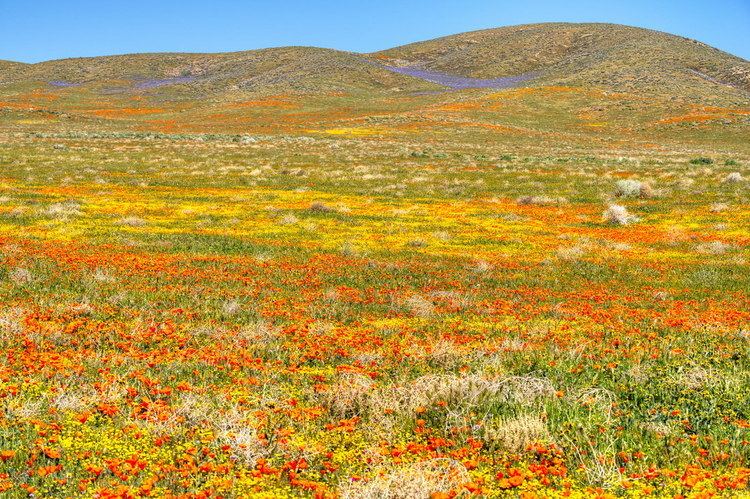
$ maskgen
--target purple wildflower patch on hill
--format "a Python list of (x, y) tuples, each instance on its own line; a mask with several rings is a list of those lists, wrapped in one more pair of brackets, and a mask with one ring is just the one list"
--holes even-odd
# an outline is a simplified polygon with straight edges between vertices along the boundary
[(69, 82), (63, 81), (49, 81), (48, 84), (55, 87), (61, 87), (65, 88), (70, 87), (75, 87), (81, 85), (78, 83)]
[(169, 85), (190, 83), (196, 80), (196, 77), (192, 76), (183, 76), (179, 77), (176, 77), (160, 79), (149, 79), (141, 80), (135, 83), (135, 88), (141, 90), (156, 88)]
[(430, 70), (419, 68), (412, 66), (405, 67), (383, 66), (384, 68), (397, 73), (418, 78), (447, 87), (454, 89), (464, 89), (487, 88), (497, 89), (508, 88), (529, 80), (536, 76), (530, 73), (515, 76), (486, 79), (475, 78), (452, 75)]

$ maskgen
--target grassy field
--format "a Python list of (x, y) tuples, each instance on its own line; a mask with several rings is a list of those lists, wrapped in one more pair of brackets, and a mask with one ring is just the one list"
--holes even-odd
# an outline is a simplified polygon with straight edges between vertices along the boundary
[(750, 473), (750, 103), (744, 95), (719, 86), (699, 98), (610, 91), (595, 87), (529, 84), (528, 88), (447, 92), (292, 92), (194, 100), (185, 85), (133, 93), (102, 94), (103, 89), (15, 83), (3, 87), (0, 118), (0, 492), (5, 497), (331, 497), (363, 498), (541, 497), (725, 497), (746, 495)]

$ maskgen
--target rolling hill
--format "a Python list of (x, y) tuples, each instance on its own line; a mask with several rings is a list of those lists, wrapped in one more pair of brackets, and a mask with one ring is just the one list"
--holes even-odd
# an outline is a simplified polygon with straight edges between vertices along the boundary
[(536, 80), (551, 84), (593, 85), (620, 90), (642, 90), (681, 93), (687, 93), (699, 87), (718, 85), (730, 86), (746, 92), (750, 90), (750, 62), (693, 40), (661, 32), (619, 25), (552, 23), (516, 26), (465, 33), (408, 45), (371, 54), (376, 59), (400, 66), (419, 66), (429, 70), (480, 78), (489, 78), (530, 73), (536, 75)]
[[(33, 64), (0, 62), (0, 84), (6, 86), (34, 82), (65, 86), (107, 84), (122, 89), (151, 90), (182, 84), (202, 94), (217, 94), (228, 90), (255, 91), (301, 91), (306, 92), (364, 90), (435, 90), (442, 86), (428, 76), (433, 73), (450, 77), (489, 79), (523, 76), (516, 84), (533, 85), (588, 85), (619, 91), (638, 91), (679, 95), (694, 95), (719, 91), (747, 94), (750, 90), (750, 62), (690, 39), (650, 30), (619, 25), (551, 23), (515, 26), (464, 33), (408, 45), (370, 54), (362, 54), (310, 47), (283, 47), (232, 53), (202, 54), (156, 53), (56, 60)], [(410, 68), (427, 72), (428, 82), (422, 73), (404, 70)], [(470, 80), (463, 88), (472, 86)]]
[(0, 81), (4, 81), (5, 79), (16, 75), (28, 65), (24, 63), (17, 62), (4, 60), (0, 60)]
[(369, 89), (390, 89), (396, 87), (405, 87), (416, 90), (432, 88), (430, 84), (390, 71), (366, 60), (357, 54), (328, 49), (309, 47), (282, 47), (231, 53), (205, 54), (156, 53), (53, 60), (35, 64), (6, 63), (0, 76), (0, 82), (5, 84), (46, 83), (55, 86), (92, 86), (106, 84), (122, 89), (139, 90), (155, 89), (177, 85), (184, 85), (209, 94), (232, 90), (261, 91), (265, 90), (318, 91)]

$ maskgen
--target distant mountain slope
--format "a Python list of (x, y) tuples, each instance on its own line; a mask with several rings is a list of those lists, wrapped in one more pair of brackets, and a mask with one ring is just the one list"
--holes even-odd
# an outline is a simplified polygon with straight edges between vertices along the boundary
[[(170, 95), (178, 93), (187, 99), (238, 91), (278, 93), (282, 92), (393, 91), (423, 92), (451, 88), (500, 88), (504, 86), (541, 85), (593, 86), (607, 90), (701, 98), (720, 93), (731, 99), (736, 95), (745, 99), (750, 95), (750, 62), (695, 41), (661, 32), (619, 25), (551, 23), (507, 27), (465, 33), (412, 44), (371, 54), (362, 54), (312, 47), (287, 47), (218, 54), (160, 53), (67, 59), (28, 64), (0, 61), (0, 85), (20, 88), (29, 84), (91, 88), (103, 95), (141, 91)], [(471, 83), (468, 78), (482, 79)]]
[(106, 83), (144, 90), (182, 84), (204, 92), (221, 91), (229, 89), (260, 90), (293, 90), (316, 91), (407, 88), (417, 90), (434, 88), (432, 84), (389, 71), (367, 61), (357, 54), (329, 49), (309, 47), (283, 47), (242, 52), (215, 54), (162, 53), (125, 55), (55, 60), (34, 64), (14, 66), (0, 75), (0, 83), (45, 82), (55, 85), (90, 85)]
[(23, 70), (28, 65), (26, 64), (12, 61), (0, 60), (0, 81), (9, 76)]
[(517, 75), (532, 72), (537, 74), (541, 80), (555, 83), (596, 85), (621, 90), (640, 89), (654, 91), (661, 90), (678, 93), (718, 83), (750, 91), (750, 62), (696, 41), (661, 32), (619, 25), (594, 23), (585, 24), (550, 23), (515, 26), (470, 32), (403, 46), (371, 54), (374, 59), (401, 66), (418, 65), (426, 69), (465, 76), (488, 78)]

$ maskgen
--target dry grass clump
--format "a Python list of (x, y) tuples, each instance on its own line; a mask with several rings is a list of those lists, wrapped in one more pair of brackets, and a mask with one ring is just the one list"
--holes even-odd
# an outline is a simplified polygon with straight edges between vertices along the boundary
[(428, 498), (435, 494), (449, 494), (459, 492), (463, 484), (470, 482), (470, 477), (466, 469), (460, 462), (447, 458), (436, 458), (431, 460), (390, 468), (381, 469), (377, 475), (367, 480), (351, 481), (342, 485), (339, 489), (340, 496), (345, 499), (423, 499)]
[(627, 243), (620, 242), (614, 241), (610, 241), (606, 243), (606, 247), (614, 251), (629, 251), (633, 249), (631, 245)]
[(66, 219), (69, 217), (81, 215), (80, 206), (77, 202), (71, 201), (66, 201), (66, 202), (50, 204), (43, 212), (46, 216), (57, 219)]
[(710, 207), (710, 211), (713, 213), (719, 213), (725, 211), (729, 209), (729, 205), (726, 203), (713, 203)]
[(91, 276), (91, 280), (92, 279), (97, 282), (102, 283), (114, 282), (115, 278), (112, 276), (105, 270), (101, 268), (97, 268)]
[(362, 257), (368, 253), (359, 248), (355, 242), (351, 241), (344, 241), (339, 248), (340, 253), (345, 256), (350, 257)]
[(280, 328), (262, 320), (245, 324), (239, 330), (225, 331), (215, 331), (216, 327), (210, 327), (210, 333), (220, 341), (229, 341), (234, 344), (237, 348), (242, 349), (258, 357), (271, 358), (281, 355), (284, 347), (282, 342), (283, 336)]
[(653, 421), (651, 422), (644, 422), (638, 426), (648, 432), (652, 433), (661, 438), (668, 437), (672, 436), (675, 433), (673, 428), (669, 424), (662, 422)]
[(117, 223), (118, 225), (130, 227), (142, 227), (146, 225), (146, 221), (139, 217), (133, 216), (127, 216), (129, 217), (124, 217), (120, 219)]
[(278, 221), (282, 225), (293, 225), (299, 222), (299, 219), (293, 214), (286, 214)]
[(355, 373), (343, 373), (336, 383), (323, 393), (323, 403), (334, 416), (342, 418), (361, 414), (366, 410), (374, 384), (373, 380), (367, 376)]
[(570, 395), (573, 400), (582, 406), (597, 410), (605, 415), (610, 420), (613, 407), (616, 401), (616, 395), (611, 391), (601, 387), (592, 387), (577, 392)]
[(454, 412), (469, 412), (490, 398), (495, 402), (513, 403), (526, 406), (533, 405), (542, 399), (554, 396), (555, 390), (548, 379), (526, 376), (513, 376), (489, 378), (474, 374), (464, 375), (426, 375), (418, 378), (409, 383), (385, 387), (370, 397), (370, 406), (374, 414), (381, 414), (388, 410), (397, 413), (410, 413), (420, 407), (429, 406), (437, 402), (443, 402)]
[(321, 202), (312, 202), (309, 208), (310, 211), (320, 213), (330, 213), (335, 211), (335, 209)]
[(51, 406), (60, 411), (73, 411), (78, 412), (94, 404), (98, 395), (96, 391), (92, 389), (87, 390), (83, 389), (74, 389), (67, 387), (59, 392), (51, 399)]
[(221, 418), (214, 420), (219, 409), (216, 404), (209, 400), (205, 397), (191, 392), (179, 392), (173, 405), (174, 411), (171, 423), (188, 423), (192, 426), (209, 424), (215, 422), (220, 431), (226, 429), (220, 426), (226, 424), (228, 420)]
[(278, 339), (281, 334), (280, 328), (274, 326), (263, 320), (246, 324), (236, 333), (236, 338), (240, 340), (245, 340), (254, 343), (268, 343), (277, 339)]
[(14, 285), (18, 286), (22, 286), (31, 283), (33, 279), (33, 275), (28, 269), (20, 267), (12, 268), (8, 273), (8, 278)]
[(556, 250), (556, 254), (559, 259), (565, 261), (576, 261), (583, 257), (586, 253), (585, 248), (579, 245), (578, 246), (568, 247), (561, 247)]
[(437, 240), (443, 242), (447, 242), (451, 240), (452, 236), (449, 232), (445, 231), (435, 231), (437, 232), (433, 232), (432, 236)]
[(409, 310), (417, 317), (426, 318), (433, 316), (435, 312), (435, 307), (433, 302), (419, 295), (414, 295), (406, 299), (404, 303)]
[(452, 307), (464, 310), (469, 308), (473, 304), (472, 297), (466, 293), (461, 293), (450, 290), (437, 290), (430, 293), (429, 296), (432, 300), (441, 301), (447, 303)]
[(493, 270), (493, 265), (483, 260), (478, 260), (472, 268), (473, 271), (480, 274), (484, 274), (488, 273)]
[(687, 190), (695, 184), (695, 180), (691, 178), (688, 178), (684, 177), (679, 179), (676, 183), (676, 187), (683, 190)]
[(743, 181), (743, 177), (740, 172), (730, 172), (723, 180), (724, 183), (739, 183)]
[(0, 311), (0, 341), (5, 341), (21, 334), (24, 329), (24, 323), (23, 319), (26, 313), (25, 309), (18, 307), (14, 307)]
[(563, 197), (559, 197), (555, 198), (546, 196), (537, 196), (527, 195), (519, 197), (516, 201), (518, 205), (535, 205), (544, 206), (561, 205), (567, 203), (567, 199)]
[(428, 243), (422, 239), (416, 238), (418, 239), (414, 239), (407, 242), (406, 245), (407, 246), (411, 248), (423, 248), (429, 245), (428, 244)]
[(542, 399), (549, 398), (555, 395), (556, 390), (548, 379), (531, 376), (509, 376), (497, 381), (498, 393), (502, 394), (504, 400), (515, 403), (525, 405), (531, 405)]
[[(309, 330), (311, 334), (318, 336), (324, 336), (329, 334), (335, 329), (336, 325), (331, 322), (323, 320), (319, 320), (314, 322), (309, 325)], [(324, 296), (327, 300), (334, 301), (338, 300), (338, 292), (334, 289), (329, 289), (325, 291)]]
[(230, 317), (236, 315), (242, 311), (242, 304), (237, 300), (227, 300), (222, 305), (222, 311), (224, 315)]
[(431, 343), (431, 348), (425, 357), (431, 362), (446, 369), (456, 367), (465, 364), (468, 359), (466, 351), (454, 342), (446, 339), (439, 339)]
[(22, 393), (14, 396), (4, 398), (3, 405), (4, 419), (12, 424), (17, 424), (39, 418), (43, 414), (48, 411), (49, 397), (32, 396)]
[(638, 222), (638, 217), (629, 213), (625, 207), (620, 205), (613, 204), (608, 206), (603, 213), (603, 219), (608, 223), (618, 225), (627, 225), (633, 222)]
[(234, 458), (242, 461), (249, 466), (254, 467), (259, 459), (268, 455), (269, 449), (265, 442), (260, 439), (256, 429), (246, 421), (241, 412), (236, 410), (232, 410), (215, 421), (215, 426), (217, 427), (220, 440), (230, 447)]
[(714, 255), (720, 255), (725, 253), (732, 248), (732, 245), (724, 243), (721, 241), (712, 241), (710, 242), (702, 243), (697, 246), (696, 249), (699, 253)]
[(94, 306), (92, 306), (87, 297), (82, 302), (73, 303), (63, 308), (64, 311), (71, 314), (75, 316), (84, 316), (91, 315), (95, 310)]
[(549, 441), (551, 437), (544, 420), (538, 415), (524, 415), (514, 418), (498, 419), (494, 419), (485, 423), (484, 428), (483, 440), (493, 447), (502, 449), (511, 452), (518, 452), (522, 451), (534, 443)]
[(269, 262), (274, 258), (272, 254), (268, 252), (259, 252), (251, 256), (258, 262), (261, 263)]
[(719, 381), (719, 375), (714, 370), (705, 368), (700, 366), (695, 366), (682, 371), (677, 375), (677, 379), (675, 380), (679, 385), (691, 390), (700, 390), (711, 386)]
[(651, 198), (655, 196), (655, 192), (649, 183), (633, 179), (624, 179), (616, 182), (615, 191), (615, 196), (620, 197), (630, 197)]
[(233, 430), (229, 430), (224, 433), (221, 438), (224, 441), (230, 446), (235, 456), (241, 459), (250, 466), (255, 466), (258, 459), (264, 455), (263, 451), (263, 447), (257, 436), (257, 432), (253, 428), (243, 427)]
[(407, 242), (406, 245), (410, 248), (425, 248), (427, 247), (427, 243), (428, 242), (423, 239), (411, 239), (413, 240)]
[(597, 487), (604, 489), (610, 489), (622, 481), (622, 476), (614, 456), (613, 444), (609, 444), (604, 450), (599, 450), (600, 447), (595, 446), (589, 443), (588, 448), (580, 448), (576, 444), (572, 444), (573, 452), (580, 464), (580, 470), (582, 470), (588, 483)]

